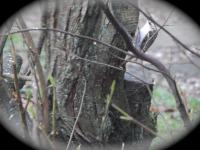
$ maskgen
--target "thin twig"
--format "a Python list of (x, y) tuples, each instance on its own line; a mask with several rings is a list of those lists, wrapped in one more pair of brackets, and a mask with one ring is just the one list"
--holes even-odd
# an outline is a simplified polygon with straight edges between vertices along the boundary
[(29, 131), (28, 133), (28, 128), (26, 118), (26, 114), (25, 114), (26, 112), (24, 110), (21, 97), (19, 87), (19, 80), (17, 75), (16, 58), (16, 51), (12, 37), (10, 37), (11, 44), (12, 48), (12, 56), (14, 61), (13, 62), (13, 66), (12, 64), (13, 69), (14, 79), (15, 91), (17, 95), (17, 101), (19, 105), (19, 112), (21, 120), (21, 124), (24, 131), (25, 138), (30, 138)]
[[(144, 52), (146, 47), (149, 43), (149, 41), (150, 43), (152, 39), (156, 36), (157, 36), (161, 29), (161, 27), (158, 28), (160, 29), (156, 29), (158, 30), (148, 39), (143, 48), (141, 51)], [(173, 12), (173, 9), (169, 14), (166, 19), (162, 25), (163, 29), (169, 19)], [(130, 60), (134, 58), (135, 57), (131, 57), (126, 60)], [(148, 50), (147, 48), (146, 52)], [(148, 18), (147, 17), (147, 19), (148, 19)]]
[(200, 70), (200, 66), (193, 61), (191, 57), (190, 59), (190, 55), (189, 57), (186, 52), (182, 50), (180, 46), (176, 43), (174, 44), (176, 44), (178, 49), (184, 54), (182, 55), (186, 55), (185, 56), (191, 63), (192, 64), (198, 69)]
[[(118, 20), (111, 12), (108, 6), (106, 6), (102, 0), (99, 0), (99, 4), (109, 20), (110, 20), (115, 29), (119, 32), (124, 39), (125, 42), (127, 46), (127, 49), (131, 51), (136, 57), (146, 61), (150, 63), (160, 70), (164, 71), (165, 72), (170, 76), (171, 76), (169, 70), (158, 60), (153, 57), (142, 52), (135, 47), (134, 46), (132, 43), (132, 37), (128, 32), (127, 30)], [(177, 87), (175, 80), (173, 80), (164, 74), (163, 75), (167, 81), (172, 91), (176, 101), (176, 105), (179, 111), (185, 127), (188, 128), (190, 127), (191, 123), (190, 119), (188, 115), (182, 99)]]
[[(170, 78), (167, 76), (166, 75), (167, 73), (170, 77), (170, 73), (169, 72), (163, 64), (157, 60), (152, 58), (150, 55), (145, 55), (145, 54), (140, 52), (133, 46), (132, 41), (132, 37), (126, 36), (129, 35), (123, 27), (123, 30), (120, 25), (119, 27), (121, 29), (117, 30), (121, 33), (123, 33), (123, 38), (124, 36), (126, 43), (127, 41), (128, 48), (129, 50), (135, 53), (135, 54), (138, 58), (143, 60), (149, 62), (155, 66), (160, 70), (166, 72), (166, 74), (163, 74), (164, 76), (167, 80), (171, 88), (176, 99), (178, 109), (184, 122), (185, 126), (189, 126), (187, 125), (190, 124), (190, 120), (188, 115), (187, 114), (182, 102), (181, 103), (181, 98), (177, 89), (175, 81)], [(35, 28), (31, 29), (26, 29), (9, 33), (12, 34), (24, 32), (38, 30), (42, 30), (47, 31), (45, 30), (60, 32), (66, 34), (68, 34), (75, 37), (83, 38), (91, 40), (103, 45), (106, 46), (130, 56), (134, 56), (134, 55), (127, 52), (122, 49), (116, 47), (106, 43), (90, 37), (77, 34), (75, 34), (61, 30), (57, 29), (36, 28)], [(118, 21), (114, 24), (118, 26)], [(112, 14), (111, 15), (112, 17)]]
[(130, 1), (132, 0), (127, 0), (130, 5), (137, 9), (139, 10), (137, 11), (140, 11), (144, 16), (150, 20), (156, 25), (169, 35), (172, 39), (181, 45), (181, 46), (194, 55), (197, 55), (195, 56), (200, 57), (200, 54), (197, 53), (193, 51), (187, 46), (177, 38), (171, 33), (156, 21), (151, 17), (147, 15), (144, 11), (137, 6), (133, 4), (134, 3)]
[(135, 78), (143, 83), (143, 84), (147, 85), (150, 84), (146, 82), (133, 74), (121, 68), (108, 64), (96, 61), (91, 60), (84, 58), (78, 56), (74, 54), (74, 56), (81, 60), (82, 60), (92, 63), (100, 65), (103, 65), (117, 70), (125, 72), (129, 75)]
[[(158, 30), (157, 28), (157, 30), (148, 40), (145, 45), (143, 49), (145, 49), (146, 47), (153, 38), (157, 35), (158, 35), (159, 31), (160, 32), (162, 26), (164, 29), (164, 27), (170, 18), (174, 10), (171, 10), (169, 14), (162, 25), (161, 26), (161, 27), (160, 26)], [(152, 18), (152, 17), (151, 16), (151, 18)], [(145, 50), (143, 50), (143, 51), (144, 51)]]
[[(44, 5), (42, 2), (42, 10), (43, 8), (41, 19), (41, 26), (43, 27), (47, 27), (48, 12), (46, 11), (48, 10), (47, 5), (49, 5), (45, 3)], [(41, 54), (44, 43), (47, 35), (47, 32), (42, 32), (40, 35), (39, 40), (37, 44), (38, 53)]]
[(87, 86), (86, 82), (87, 83), (85, 79), (84, 80), (84, 88), (82, 97), (79, 109), (76, 119), (74, 123), (73, 128), (71, 133), (70, 138), (67, 145), (66, 150), (68, 150), (70, 146), (71, 141), (76, 127), (77, 123), (81, 113), (83, 105), (83, 103), (85, 96)]
[(101, 41), (97, 39), (87, 36), (74, 33), (69, 32), (62, 30), (54, 28), (30, 28), (26, 29), (22, 29), (17, 31), (13, 31), (9, 33), (5, 34), (0, 34), (0, 36), (7, 36), (7, 35), (20, 33), (32, 31), (44, 31), (59, 32), (65, 34), (67, 34), (73, 37), (75, 37), (87, 39), (95, 42), (105, 46), (112, 49), (123, 53), (129, 56), (134, 56), (134, 55), (129, 53), (122, 49), (117, 47)]
[[(116, 109), (118, 109), (118, 112), (120, 109), (121, 114), (123, 111), (123, 114), (127, 114), (125, 115), (131, 117), (131, 121), (135, 123), (143, 128), (146, 128), (146, 130), (154, 135), (155, 135), (163, 139), (163, 138), (156, 133), (151, 129), (147, 127), (143, 124), (137, 120), (133, 118), (122, 110), (114, 104), (111, 105)], [(117, 67), (107, 64), (95, 61), (87, 60), (89, 59), (82, 58), (76, 55), (74, 56), (77, 57), (80, 59), (93, 63), (101, 65), (104, 65), (118, 70), (125, 71), (122, 69)], [(131, 73), (130, 75), (132, 75)], [(142, 82), (144, 82), (143, 80)]]
[(136, 61), (131, 60), (122, 58), (122, 57), (116, 55), (109, 52), (108, 53), (110, 54), (114, 57), (118, 59), (122, 60), (126, 63), (129, 62), (130, 63), (139, 65), (143, 67), (148, 70), (149, 70), (162, 74), (164, 74), (173, 80), (173, 78), (167, 74), (165, 74), (167, 73), (162, 71), (160, 70), (159, 70), (146, 66), (143, 64)]
[[(47, 94), (47, 90), (45, 78), (41, 63), (40, 63), (38, 51), (33, 41), (31, 34), (29, 32), (25, 32), (27, 33), (24, 33), (26, 43), (29, 45), (29, 50), (30, 50), (32, 55), (31, 57), (33, 58), (35, 66), (36, 66), (36, 70), (40, 84), (40, 89), (42, 101), (43, 113), (43, 118), (44, 122), (43, 122), (45, 127), (45, 131), (48, 132), (49, 120), (49, 107)], [(18, 20), (21, 26), (25, 29), (27, 29), (27, 27), (22, 17), (19, 14), (18, 19)]]
[(156, 132), (151, 129), (147, 126), (142, 123), (131, 116), (115, 104), (113, 103), (112, 102), (111, 106), (123, 115), (121, 118), (122, 119), (129, 121), (130, 121), (141, 127), (147, 131), (148, 132), (155, 136), (160, 138), (164, 140), (166, 139), (164, 138), (156, 133)]
[[(27, 29), (23, 29), (16, 31), (10, 32), (10, 34), (23, 33), (23, 32), (36, 31), (46, 31), (46, 30), (50, 31), (59, 32), (70, 35), (71, 36), (75, 37), (84, 38), (90, 40), (91, 40), (98, 43), (108, 47), (112, 49), (116, 50), (125, 54), (132, 57), (135, 57), (135, 55), (131, 54), (120, 48), (116, 47), (104, 42), (100, 41), (97, 39), (87, 36), (76, 34), (69, 32), (64, 31), (59, 29), (51, 28), (31, 28)], [(167, 75), (165, 72), (158, 70), (154, 70), (156, 69), (150, 68), (148, 66), (148, 69), (152, 70), (157, 72), (164, 73)], [(7, 34), (1, 34), (0, 36), (5, 36), (9, 34)], [(136, 62), (125, 60), (128, 62), (136, 63)]]

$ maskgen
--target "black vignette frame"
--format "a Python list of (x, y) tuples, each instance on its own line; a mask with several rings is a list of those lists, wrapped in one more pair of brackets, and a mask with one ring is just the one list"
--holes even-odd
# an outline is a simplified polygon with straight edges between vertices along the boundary
[(9, 0), (1, 2), (1, 7), (5, 9), (0, 9), (0, 25), (1, 25), (9, 18), (22, 8), (26, 6), (32, 4), (30, 3), (35, 2), (39, 0), (20, 0), (16, 1)]
[[(196, 23), (199, 25), (200, 25), (200, 16), (198, 8), (197, 10), (198, 2), (199, 1), (193, 0), (187, 1), (187, 0), (165, 0), (163, 1), (173, 5), (182, 11)], [(183, 147), (187, 149), (188, 148), (194, 148), (199, 147), (198, 141), (197, 138), (200, 134), (200, 130), (199, 123), (194, 129), (190, 131), (188, 135), (174, 145), (166, 149), (173, 150), (181, 149)]]
[[(6, 12), (5, 13), (5, 9), (0, 9), (0, 18), (1, 16), (0, 22), (1, 20), (0, 25), (1, 25), (10, 17), (23, 7), (32, 2), (34, 1), (32, 0), (22, 0), (14, 1), (10, 0), (6, 1), (4, 0), (2, 6), (2, 7), (6, 8)], [(199, 15), (198, 9), (195, 9), (195, 6), (198, 6), (198, 1), (194, 0), (187, 1), (179, 0), (164, 0), (166, 1), (173, 5), (174, 5), (179, 8), (193, 19), (196, 23), (200, 24), (200, 19), (198, 13)], [(4, 146), (9, 149), (10, 148), (14, 146), (14, 147), (18, 147), (27, 149), (31, 149), (31, 148), (23, 144), (19, 140), (15, 139), (7, 130), (3, 129), (5, 128), (1, 125), (0, 124), (1, 142), (3, 145), (0, 146)], [(195, 137), (199, 135), (200, 135), (200, 130), (198, 125), (190, 134), (175, 145), (167, 149), (178, 149), (182, 147), (186, 148), (186, 147), (190, 148), (195, 146), (198, 144)], [(11, 144), (6, 144), (9, 143)]]
[[(37, 1), (35, 0), (20, 0), (16, 1), (10, 0), (5, 0), (1, 2), (1, 8), (3, 9), (0, 9), (0, 26), (1, 26), (11, 17), (17, 12), (24, 7), (28, 5), (32, 5), (30, 4)], [(5, 128), (0, 121), (0, 134), (1, 148), (12, 149), (13, 147), (17, 149), (18, 148), (23, 148), (27, 150), (31, 150), (34, 148), (32, 148), (19, 140), (19, 139), (16, 138), (7, 130)]]

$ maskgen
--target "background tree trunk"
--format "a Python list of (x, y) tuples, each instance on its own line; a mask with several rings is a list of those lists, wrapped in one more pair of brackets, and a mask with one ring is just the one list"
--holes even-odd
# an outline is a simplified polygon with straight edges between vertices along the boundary
[[(130, 103), (133, 97), (127, 97), (127, 93), (125, 89), (124, 80), (124, 72), (102, 65), (89, 62), (79, 58), (78, 57), (111, 65), (118, 67), (122, 64), (122, 60), (116, 58), (115, 56), (125, 58), (125, 55), (119, 52), (86, 39), (76, 38), (60, 33), (50, 32), (47, 35), (45, 47), (46, 59), (46, 70), (49, 75), (53, 75), (57, 82), (56, 89), (57, 111), (56, 115), (57, 138), (64, 142), (68, 141), (79, 109), (84, 87), (84, 81), (86, 81), (86, 93), (83, 104), (82, 112), (75, 130), (73, 140), (74, 144), (78, 143), (87, 144), (116, 144), (121, 145), (122, 142), (127, 143), (131, 143), (141, 141), (138, 137), (143, 135), (142, 141), (145, 137), (145, 133), (141, 129), (139, 135), (137, 130), (131, 122), (120, 120), (120, 114), (112, 108), (109, 109), (108, 117), (105, 121), (106, 127), (104, 128), (101, 127), (102, 119), (105, 114), (106, 98), (110, 91), (111, 84), (115, 79), (116, 83), (115, 91), (111, 101), (114, 103), (126, 112), (141, 120), (140, 117), (146, 117), (144, 116), (138, 116), (137, 112), (132, 111), (138, 106)], [(61, 3), (59, 1), (56, 3), (52, 2), (48, 3), (48, 14), (46, 26), (60, 29), (82, 35), (86, 35), (126, 50), (126, 46), (123, 40), (103, 13), (95, 0), (68, 0)], [(134, 35), (137, 27), (139, 12), (134, 8), (123, 2), (116, 2), (112, 1), (112, 7), (113, 13), (117, 16), (130, 33)], [(149, 109), (151, 96), (143, 100), (148, 100), (148, 107), (144, 106), (146, 112), (142, 115), (149, 113), (148, 109)], [(130, 84), (135, 87), (139, 86), (132, 83), (126, 83), (126, 87), (130, 87)], [(147, 91), (142, 91), (146, 94), (149, 96)]]

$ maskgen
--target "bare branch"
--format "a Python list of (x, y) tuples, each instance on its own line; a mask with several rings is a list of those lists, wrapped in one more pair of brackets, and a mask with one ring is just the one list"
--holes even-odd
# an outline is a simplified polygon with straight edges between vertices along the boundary
[[(143, 60), (149, 62), (155, 66), (161, 71), (159, 72), (166, 72), (162, 75), (167, 79), (168, 83), (172, 90), (176, 100), (177, 106), (178, 109), (185, 124), (185, 126), (190, 126), (187, 124), (190, 124), (189, 116), (187, 115), (186, 110), (182, 102), (181, 101), (181, 97), (176, 86), (176, 85), (175, 81), (168, 77), (171, 76), (170, 73), (164, 65), (157, 60), (146, 54), (142, 53), (133, 46), (132, 41), (132, 37), (126, 31), (126, 29), (122, 28), (121, 29), (121, 24), (117, 21), (115, 19), (115, 27), (120, 29), (119, 32), (122, 33), (124, 38), (127, 43), (128, 49), (134, 53), (138, 58)], [(130, 56), (134, 56), (134, 55), (127, 52), (122, 49), (116, 47), (106, 43), (90, 37), (82, 35), (72, 33), (57, 29), (36, 28), (31, 28), (33, 29), (24, 29), (19, 31), (15, 31), (9, 34), (12, 34), (31, 31), (37, 31), (39, 30), (44, 31), (48, 30), (49, 31), (59, 32), (70, 35), (71, 36), (88, 39), (113, 49), (121, 52), (125, 54)], [(114, 15), (110, 14), (111, 18), (112, 16)]]
[(19, 80), (17, 75), (16, 58), (16, 51), (13, 40), (12, 41), (12, 37), (10, 37), (11, 44), (12, 48), (12, 56), (14, 61), (13, 64), (13, 69), (14, 79), (15, 91), (17, 95), (17, 98), (16, 98), (19, 105), (19, 112), (21, 121), (22, 129), (24, 130), (24, 134), (25, 138), (30, 138), (29, 134), (28, 129), (26, 118), (26, 114), (25, 114), (26, 112), (24, 110), (21, 97), (20, 93), (19, 84)]
[(148, 132), (151, 133), (151, 134), (156, 136), (164, 140), (166, 139), (164, 138), (159, 135), (154, 131), (145, 125), (134, 118), (127, 113), (122, 110), (121, 108), (116, 105), (117, 104), (112, 103), (111, 106), (123, 115), (122, 119), (124, 119), (128, 121), (130, 121), (136, 124), (144, 129)]
[(76, 119), (74, 123), (73, 128), (71, 133), (70, 138), (68, 142), (66, 150), (68, 150), (73, 136), (75, 130), (79, 117), (80, 117), (83, 105), (83, 103), (86, 91), (87, 86), (86, 81), (84, 78), (84, 88), (82, 97), (79, 109)]
[[(139, 62), (127, 59), (127, 60), (118, 56), (115, 55), (109, 52), (108, 53), (110, 54), (114, 57), (118, 59), (123, 60), (123, 62), (127, 63), (127, 62), (139, 65), (146, 69), (156, 72), (161, 74), (165, 73), (164, 74), (173, 80), (173, 78), (167, 74), (165, 74), (167, 73), (159, 70), (156, 70), (156, 69), (143, 65), (145, 64), (139, 63)], [(128, 72), (127, 70), (126, 72)]]
[(180, 46), (176, 43), (177, 46), (180, 51), (182, 51), (182, 52), (185, 56), (191, 63), (192, 64), (198, 69), (200, 70), (200, 66), (193, 61), (191, 57), (190, 59), (190, 55), (189, 57), (188, 54), (184, 51), (182, 50)]
[[(42, 99), (43, 111), (44, 122), (45, 130), (47, 133), (49, 121), (48, 117), (49, 113), (49, 106), (48, 102), (47, 93), (46, 83), (43, 70), (40, 62), (39, 57), (38, 51), (33, 41), (31, 34), (29, 32), (25, 32), (27, 33), (24, 33), (25, 40), (27, 44), (28, 45), (31, 52), (31, 57), (34, 61), (35, 67), (36, 65), (36, 70), (40, 84), (41, 95)], [(26, 29), (27, 27), (22, 17), (20, 16), (18, 16), (18, 18), (19, 22), (22, 27), (22, 28)]]
[(59, 29), (51, 28), (31, 28), (27, 29), (23, 29), (16, 31), (11, 32), (7, 34), (0, 34), (0, 36), (6, 36), (10, 34), (23, 33), (23, 32), (36, 31), (49, 31), (58, 32), (70, 35), (70, 36), (75, 37), (87, 39), (95, 42), (108, 47), (123, 53), (129, 56), (134, 56), (134, 55), (129, 53), (122, 49), (109, 44), (101, 41), (97, 39), (87, 36), (73, 33), (65, 31)]
[[(157, 28), (157, 30), (148, 40), (145, 45), (143, 49), (144, 49), (145, 49), (148, 44), (149, 46), (149, 42), (156, 36), (157, 36), (161, 29), (160, 26), (158, 30)], [(165, 28), (164, 27), (171, 16), (173, 12), (173, 10), (172, 10), (167, 17), (164, 22), (161, 26), (161, 27)], [(143, 51), (144, 51), (145, 50), (143, 50)]]
[[(48, 12), (47, 9), (48, 11), (47, 5), (49, 4), (43, 4), (42, 2), (42, 7), (43, 9), (41, 19), (41, 26), (45, 28), (46, 27), (47, 27)], [(47, 32), (42, 32), (40, 35), (37, 46), (38, 52), (38, 54), (40, 54), (42, 50), (44, 44), (47, 34)]]
[(117, 70), (125, 72), (129, 75), (135, 78), (143, 83), (143, 84), (147, 85), (150, 84), (146, 82), (138, 77), (127, 71), (121, 68), (108, 64), (96, 61), (91, 60), (84, 58), (78, 56), (74, 54), (74, 56), (78, 58), (79, 59), (92, 63), (100, 65), (103, 65)]
[(165, 75), (163, 72), (163, 75), (166, 79), (172, 91), (175, 98), (177, 107), (180, 113), (182, 119), (186, 128), (190, 127), (191, 123), (186, 109), (182, 99), (180, 95), (175, 81), (170, 78), (166, 75), (167, 73), (170, 77), (171, 76), (170, 73), (166, 67), (159, 61), (151, 56), (141, 52), (141, 51), (134, 47), (132, 43), (132, 38), (131, 36), (126, 29), (117, 19), (111, 12), (108, 6), (107, 6), (100, 0), (100, 5), (102, 9), (115, 28), (121, 35), (124, 39), (126, 43), (128, 50), (129, 50), (135, 54), (135, 56), (150, 63), (160, 70), (166, 73)]
[(181, 46), (194, 55), (198, 57), (200, 57), (200, 54), (197, 53), (193, 51), (187, 46), (183, 43), (171, 33), (156, 21), (151, 17), (146, 14), (143, 10), (138, 7), (133, 4), (135, 3), (133, 3), (129, 0), (127, 0), (129, 4), (140, 11), (146, 18), (150, 20), (156, 25), (169, 35), (172, 39), (181, 45)]

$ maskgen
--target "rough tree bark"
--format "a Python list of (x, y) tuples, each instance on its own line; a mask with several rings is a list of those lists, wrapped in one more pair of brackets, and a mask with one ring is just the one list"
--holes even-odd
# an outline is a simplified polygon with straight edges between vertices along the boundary
[[(142, 93), (143, 97), (137, 98), (134, 94), (130, 97), (130, 92), (126, 91), (132, 87), (137, 88), (138, 84), (124, 81), (124, 72), (110, 68), (104, 65), (96, 64), (79, 59), (78, 57), (111, 65), (118, 67), (122, 64), (122, 60), (116, 58), (115, 56), (125, 58), (125, 55), (121, 53), (86, 39), (76, 38), (60, 33), (52, 32), (48, 32), (47, 35), (45, 47), (46, 57), (46, 71), (49, 75), (53, 75), (57, 82), (56, 89), (57, 111), (56, 115), (57, 139), (66, 143), (69, 139), (80, 105), (80, 103), (84, 88), (84, 80), (86, 80), (86, 93), (83, 104), (82, 112), (75, 130), (73, 140), (72, 142), (76, 145), (76, 143), (87, 144), (106, 144), (104, 145), (113, 144), (121, 145), (122, 142), (130, 144), (140, 142), (149, 136), (152, 141), (153, 136), (151, 136), (140, 128), (128, 121), (121, 120), (119, 112), (110, 107), (107, 119), (105, 120), (106, 128), (101, 128), (102, 119), (105, 114), (106, 98), (110, 91), (111, 84), (115, 79), (116, 83), (115, 91), (111, 101), (114, 103), (126, 112), (141, 120), (147, 117), (146, 121), (149, 122), (149, 111), (150, 101), (149, 92), (143, 87)], [(48, 17), (46, 24), (47, 27), (52, 28), (56, 28), (75, 33), (92, 37), (126, 50), (125, 42), (106, 17), (96, 0), (66, 0), (62, 2), (58, 1), (57, 3), (49, 2), (47, 8)], [(114, 14), (120, 18), (123, 24), (133, 36), (137, 27), (139, 12), (134, 8), (123, 2), (118, 2), (112, 1), (111, 7)], [(134, 101), (135, 96), (137, 101), (141, 99), (147, 100), (147, 106), (141, 105), (135, 105), (130, 101)], [(134, 111), (141, 108), (142, 111)], [(147, 122), (147, 126), (152, 127), (152, 123), (150, 126)], [(148, 98), (143, 98), (146, 94)], [(139, 115), (143, 114), (141, 119)]]

